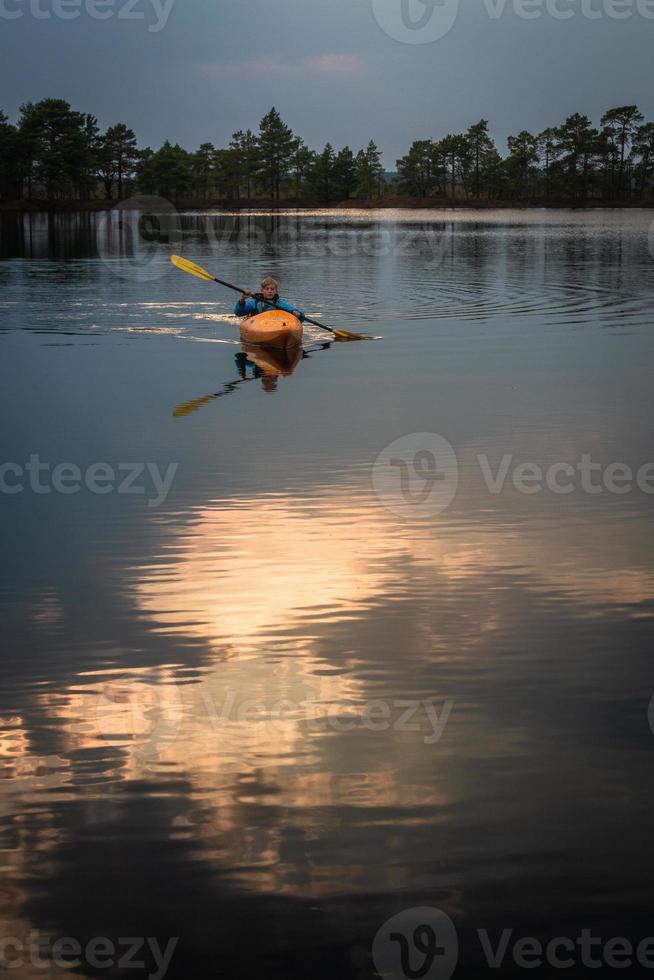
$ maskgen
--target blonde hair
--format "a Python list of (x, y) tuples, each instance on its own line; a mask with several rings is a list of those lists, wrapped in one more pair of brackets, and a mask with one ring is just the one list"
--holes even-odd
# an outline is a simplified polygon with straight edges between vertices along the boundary
[(267, 286), (273, 286), (277, 292), (278, 287), (278, 283), (274, 278), (270, 277), (265, 277), (261, 282), (261, 289), (265, 288)]

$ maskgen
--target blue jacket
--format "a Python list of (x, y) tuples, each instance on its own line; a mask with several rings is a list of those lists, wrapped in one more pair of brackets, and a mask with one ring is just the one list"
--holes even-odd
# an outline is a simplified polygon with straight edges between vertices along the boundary
[[(240, 299), (235, 305), (234, 312), (236, 316), (251, 316), (269, 310), (273, 309), (273, 306), (264, 301), (260, 298), (259, 294), (255, 294), (242, 303)], [(273, 301), (277, 307), (290, 313), (297, 309), (285, 301), (276, 296)], [(298, 310), (300, 322), (303, 322), (305, 318), (304, 312)]]

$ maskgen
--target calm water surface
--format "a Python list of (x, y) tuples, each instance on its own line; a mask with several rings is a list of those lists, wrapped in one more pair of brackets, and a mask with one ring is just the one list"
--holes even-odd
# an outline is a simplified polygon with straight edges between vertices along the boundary
[[(130, 215), (1, 218), (0, 341), (4, 414), (2, 523), (0, 707), (0, 936), (49, 940), (134, 937), (178, 938), (168, 977), (373, 978), (373, 938), (391, 915), (429, 905), (449, 915), (459, 936), (458, 977), (490, 975), (477, 930), (533, 937), (626, 936), (636, 943), (651, 934), (653, 732), (649, 724), (654, 586), (652, 496), (641, 467), (652, 461), (653, 254), (650, 212), (383, 212), (170, 216), (138, 225)], [(373, 342), (329, 345), (330, 335), (310, 327), (302, 354), (284, 361), (241, 349), (229, 291), (186, 276), (167, 263), (177, 251), (232, 282), (254, 287), (265, 272), (279, 277), (283, 293), (320, 320), (380, 338)], [(149, 952), (142, 968), (81, 962), (79, 976), (143, 977), (156, 971)], [(454, 452), (459, 486), (447, 507), (454, 472), (432, 448), (429, 432), (445, 438)], [(19, 977), (71, 976), (65, 965), (37, 966), (22, 953)], [(90, 492), (83, 479), (101, 462), (104, 492)], [(515, 467), (532, 463), (528, 494), (514, 485)], [(67, 482), (53, 486), (52, 467), (74, 463)], [(572, 490), (559, 494), (538, 477), (533, 465)], [(500, 974), (525, 975), (509, 951)], [(24, 471), (32, 456), (50, 469)], [(595, 467), (582, 486), (583, 457)], [(545, 965), (535, 976), (560, 975)]]

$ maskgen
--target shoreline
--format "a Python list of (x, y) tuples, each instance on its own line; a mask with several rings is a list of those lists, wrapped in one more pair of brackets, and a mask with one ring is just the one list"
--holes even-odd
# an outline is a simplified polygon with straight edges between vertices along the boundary
[[(242, 210), (269, 210), (273, 212), (284, 212), (302, 210), (432, 210), (501, 210), (514, 211), (537, 210), (615, 210), (654, 209), (654, 201), (598, 201), (572, 202), (568, 200), (477, 200), (463, 199), (454, 201), (442, 198), (387, 197), (376, 199), (348, 200), (326, 204), (308, 200), (287, 199), (282, 202), (275, 202), (269, 198), (248, 199), (230, 202), (223, 199), (196, 200), (192, 199), (167, 202), (180, 211), (188, 210), (226, 212)], [(127, 203), (107, 200), (49, 202), (44, 200), (0, 202), (0, 214), (38, 214), (92, 213), (105, 212)]]

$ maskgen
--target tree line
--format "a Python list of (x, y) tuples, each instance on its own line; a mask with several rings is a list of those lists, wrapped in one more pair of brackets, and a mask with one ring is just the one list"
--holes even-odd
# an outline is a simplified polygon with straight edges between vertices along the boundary
[(219, 149), (207, 141), (194, 153), (167, 141), (158, 150), (138, 148), (136, 133), (120, 122), (101, 133), (95, 116), (73, 110), (65, 100), (47, 99), (21, 106), (19, 122), (14, 126), (0, 110), (0, 199), (90, 200), (95, 198), (120, 199), (137, 192), (179, 200), (220, 198), (233, 201), (260, 195), (276, 200), (309, 197), (327, 203), (354, 197), (376, 197), (383, 192), (384, 175), (380, 153), (373, 141), (355, 154), (348, 146), (337, 151), (328, 143), (321, 152), (314, 152), (286, 125), (275, 108), (265, 115), (256, 134), (249, 130), (235, 132), (228, 147)]
[(397, 161), (399, 190), (412, 196), (515, 200), (569, 200), (578, 202), (600, 200), (615, 202), (644, 201), (654, 190), (654, 123), (646, 121), (636, 105), (617, 107), (605, 112), (597, 129), (586, 115), (570, 115), (561, 126), (549, 128), (538, 134), (523, 131), (508, 138), (508, 155), (502, 159), (488, 131), (488, 121), (483, 119), (461, 134), (450, 134), (439, 140), (415, 141), (407, 154)]
[(307, 199), (327, 203), (350, 199), (402, 195), (420, 198), (490, 200), (642, 201), (651, 196), (654, 188), (654, 123), (646, 122), (636, 105), (618, 107), (605, 112), (597, 129), (586, 115), (573, 114), (561, 125), (534, 135), (526, 130), (508, 138), (508, 153), (502, 157), (488, 131), (488, 121), (483, 119), (463, 133), (414, 142), (406, 155), (397, 160), (397, 176), (386, 180), (379, 151), (373, 140), (355, 154), (347, 145), (338, 151), (328, 143), (321, 152), (310, 149), (273, 108), (261, 120), (258, 132), (238, 130), (224, 149), (207, 142), (194, 152), (167, 141), (159, 149), (139, 148), (135, 132), (120, 122), (101, 132), (95, 116), (73, 110), (66, 100), (48, 99), (23, 105), (15, 125), (0, 110), (0, 200), (120, 200), (139, 192), (174, 199), (238, 201), (263, 196), (276, 202)]

